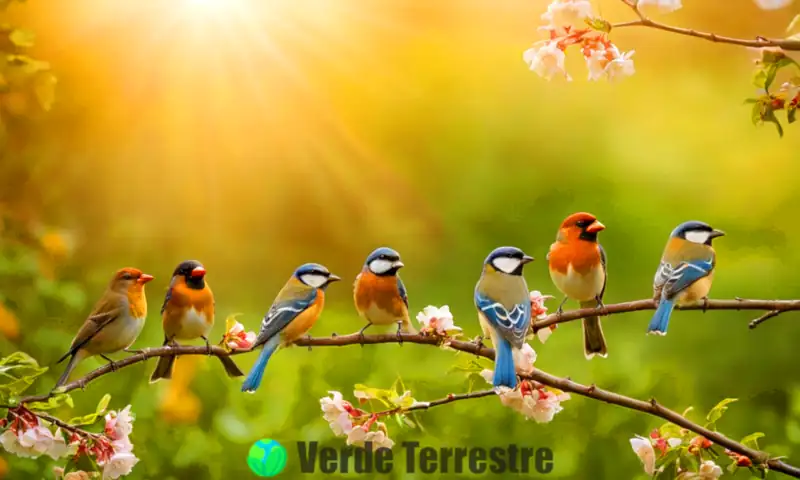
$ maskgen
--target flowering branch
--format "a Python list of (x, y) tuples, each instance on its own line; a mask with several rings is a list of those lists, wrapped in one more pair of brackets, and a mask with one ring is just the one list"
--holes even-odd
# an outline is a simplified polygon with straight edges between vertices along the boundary
[(461, 394), (448, 394), (445, 398), (424, 402), (417, 401), (408, 407), (399, 407), (375, 413), (378, 416), (389, 416), (399, 413), (403, 413), (420, 410), (427, 410), (430, 408), (463, 400), (473, 399), (497, 395), (497, 391), (493, 390), (482, 390)]
[(642, 26), (661, 30), (681, 35), (690, 36), (706, 40), (717, 43), (723, 43), (755, 48), (762, 48), (777, 47), (789, 51), (800, 51), (800, 40), (790, 39), (775, 39), (757, 36), (752, 40), (724, 36), (709, 32), (703, 32), (691, 29), (673, 26), (665, 24), (652, 20), (643, 13), (638, 6), (636, 0), (620, 0), (635, 12), (639, 18), (638, 20), (613, 24), (610, 25), (611, 28), (618, 28), (636, 26)]
[[(754, 449), (721, 434), (704, 427), (665, 407), (655, 400), (643, 401), (605, 390), (592, 385), (588, 386), (535, 369), (521, 377), (550, 387), (659, 417), (698, 434), (729, 450), (752, 460), (753, 464), (800, 478), (800, 469), (770, 456), (765, 452)], [(400, 333), (369, 335), (362, 336), (356, 333), (316, 338), (308, 337), (298, 340), (295, 345), (313, 347), (358, 345), (388, 343), (409, 343), (440, 346), (494, 360), (494, 350), (476, 342), (460, 341), (433, 335)], [(209, 355), (205, 346), (180, 346), (148, 349), (119, 361), (114, 366), (106, 365), (63, 387), (60, 391), (68, 391), (83, 387), (92, 380), (117, 370), (156, 356), (173, 355)], [(739, 309), (800, 310), (800, 301), (726, 300), (708, 301), (707, 309)], [(427, 403), (417, 402), (408, 407), (381, 412), (386, 415), (411, 410), (419, 410), (467, 399), (493, 395), (494, 391), (479, 391), (467, 394), (451, 395), (443, 399)], [(652, 299), (606, 306), (607, 313), (619, 313), (653, 308)], [(563, 314), (558, 322), (551, 315), (537, 323), (540, 327), (564, 321), (572, 320), (597, 313), (593, 308)], [(210, 355), (220, 356), (245, 353), (246, 350), (228, 352), (223, 347), (211, 346)], [(26, 397), (19, 400), (19, 404), (45, 400), (54, 394)], [(702, 309), (702, 304), (688, 308)]]

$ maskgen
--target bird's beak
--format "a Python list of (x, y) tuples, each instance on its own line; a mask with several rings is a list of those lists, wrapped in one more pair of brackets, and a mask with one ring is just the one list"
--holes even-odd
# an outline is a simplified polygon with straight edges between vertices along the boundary
[(151, 275), (142, 273), (140, 276), (137, 280), (137, 282), (141, 285), (145, 284), (149, 282), (155, 278)]
[(725, 234), (725, 232), (720, 230), (714, 229), (710, 234), (710, 238), (714, 238), (724, 236)]
[(195, 278), (197, 277), (201, 277), (205, 276), (206, 272), (206, 271), (203, 267), (199, 266), (193, 269), (191, 273), (191, 277)]
[(524, 255), (522, 258), (522, 264), (526, 264), (531, 262), (535, 260), (534, 257), (528, 255)]
[(404, 263), (398, 260), (399, 261), (395, 261), (392, 265), (393, 268), (398, 269), (404, 267)]
[(600, 222), (596, 220), (594, 222), (587, 227), (586, 226), (586, 231), (590, 233), (595, 233), (601, 231), (605, 229), (605, 226)]
[(328, 283), (332, 283), (338, 281), (342, 280), (341, 279), (340, 277), (334, 274), (330, 274), (328, 277)]

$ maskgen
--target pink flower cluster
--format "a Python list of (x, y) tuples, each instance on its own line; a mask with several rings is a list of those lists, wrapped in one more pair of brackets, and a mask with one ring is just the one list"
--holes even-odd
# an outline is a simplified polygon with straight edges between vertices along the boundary
[(252, 331), (246, 332), (243, 324), (237, 321), (227, 330), (223, 337), (223, 342), (229, 349), (251, 349), (257, 338), (256, 333)]
[(552, 389), (541, 385), (537, 386), (530, 381), (523, 381), (517, 389), (512, 390), (508, 389), (504, 389), (500, 391), (499, 396), (502, 404), (519, 412), (528, 419), (532, 419), (537, 423), (547, 423), (553, 420), (554, 416), (562, 410), (561, 402), (571, 399), (568, 393)]
[(588, 27), (587, 22), (593, 19), (591, 3), (587, 0), (553, 0), (542, 18), (547, 24), (539, 29), (548, 32), (549, 39), (535, 43), (533, 47), (524, 52), (523, 58), (531, 70), (549, 81), (558, 76), (572, 80), (565, 67), (566, 49), (572, 45), (579, 45), (587, 66), (589, 80), (598, 80), (604, 78), (611, 80), (635, 74), (632, 56), (634, 52), (621, 52), (618, 47), (610, 42), (606, 33)]
[(320, 402), (323, 416), (330, 426), (335, 435), (347, 437), (347, 444), (364, 447), (369, 441), (374, 451), (380, 448), (392, 448), (394, 441), (389, 438), (385, 423), (377, 421), (379, 417), (375, 414), (370, 415), (355, 407), (349, 402), (345, 400), (339, 391), (330, 391), (331, 396), (321, 398)]
[(9, 426), (0, 437), (0, 445), (9, 453), (27, 458), (36, 458), (42, 455), (47, 455), (54, 459), (58, 459), (73, 454), (77, 451), (78, 439), (73, 436), (68, 443), (60, 428), (56, 429), (55, 433), (41, 423), (38, 417), (23, 408), (10, 410), (13, 420), (0, 419), (0, 427)]

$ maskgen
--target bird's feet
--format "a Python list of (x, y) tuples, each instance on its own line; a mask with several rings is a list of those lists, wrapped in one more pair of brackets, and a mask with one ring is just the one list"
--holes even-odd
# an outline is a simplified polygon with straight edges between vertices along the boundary
[(568, 299), (569, 298), (565, 296), (560, 303), (556, 310), (556, 314), (559, 319), (563, 314), (563, 308), (565, 304)]
[(471, 343), (473, 343), (477, 348), (479, 350), (485, 347), (484, 342), (483, 344), (484, 337), (481, 335), (479, 335), (474, 338)]
[(110, 367), (112, 372), (116, 372), (118, 369), (118, 367), (115, 361), (108, 357), (104, 355), (101, 355), (100, 354), (101, 358), (105, 359)]
[[(306, 339), (310, 342), (312, 338), (310, 334), (310, 333), (306, 335)], [(307, 347), (308, 351), (312, 351), (312, 346), (309, 344)]]
[(709, 300), (708, 296), (706, 296), (702, 298), (703, 305), (702, 308), (703, 313), (706, 313), (709, 304)]
[(203, 336), (200, 337), (205, 341), (206, 347), (207, 355), (212, 355), (212, 348), (209, 341), (207, 337)]
[(371, 323), (367, 323), (359, 332), (360, 344), (363, 348), (365, 339), (364, 331), (372, 325)]
[(124, 351), (132, 354), (140, 354), (144, 353), (144, 350), (138, 349), (134, 349), (126, 348), (122, 350)]
[(397, 321), (397, 324), (396, 337), (401, 347), (403, 343), (403, 340), (401, 332), (402, 326), (403, 321)]

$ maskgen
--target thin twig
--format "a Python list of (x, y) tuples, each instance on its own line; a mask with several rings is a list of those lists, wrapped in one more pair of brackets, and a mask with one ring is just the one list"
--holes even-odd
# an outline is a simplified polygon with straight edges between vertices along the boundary
[(370, 413), (364, 413), (364, 416), (370, 416), (374, 415), (378, 417), (386, 416), (420, 410), (427, 410), (430, 408), (463, 400), (480, 398), (489, 396), (493, 396), (498, 393), (492, 389), (490, 390), (483, 390), (460, 394), (450, 394), (444, 398), (426, 402), (417, 402), (408, 407), (398, 407), (380, 412)]
[[(646, 310), (653, 310), (658, 306), (652, 298), (614, 304), (607, 304), (602, 309), (590, 308), (579, 309), (561, 313), (554, 313), (541, 320), (534, 322), (531, 327), (534, 333), (540, 329), (552, 325), (581, 319), (592, 316), (599, 316)], [(682, 307), (676, 306), (677, 310), (762, 310), (783, 312), (790, 311), (800, 311), (800, 300), (779, 300), (733, 299), (731, 300), (712, 300)]]
[(612, 29), (635, 26), (642, 26), (661, 30), (681, 35), (690, 36), (706, 40), (717, 43), (723, 43), (737, 45), (754, 48), (777, 47), (789, 51), (800, 51), (800, 41), (788, 39), (776, 39), (759, 36), (752, 40), (723, 36), (708, 32), (704, 32), (696, 30), (668, 25), (655, 21), (644, 15), (637, 6), (635, 1), (621, 0), (638, 15), (639, 20), (617, 23), (611, 25)]
[(753, 320), (749, 324), (749, 329), (753, 329), (762, 323), (781, 314), (782, 312), (778, 310), (772, 310)]

